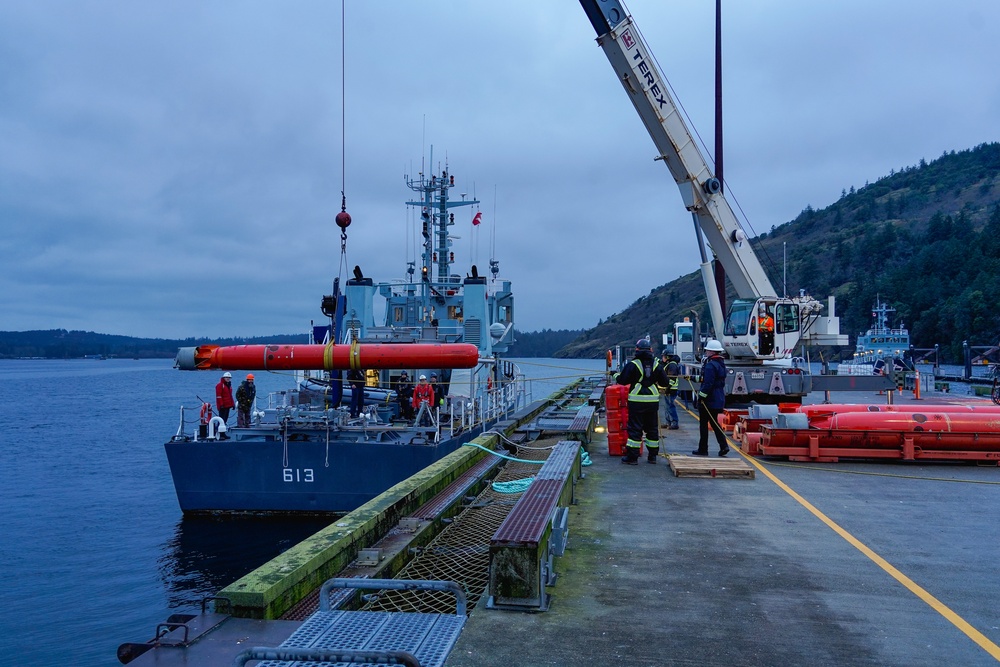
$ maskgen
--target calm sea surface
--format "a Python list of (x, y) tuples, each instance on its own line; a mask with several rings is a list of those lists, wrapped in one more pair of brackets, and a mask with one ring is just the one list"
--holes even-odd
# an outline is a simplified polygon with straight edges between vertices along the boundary
[[(118, 665), (116, 647), (124, 641), (147, 641), (172, 610), (194, 608), (202, 600), (326, 525), (323, 519), (206, 518), (184, 520), (177, 504), (162, 444), (177, 431), (181, 405), (197, 409), (201, 397), (213, 402), (218, 373), (176, 372), (170, 360), (110, 360), (0, 360), (0, 516), (0, 665), (27, 667)], [(533, 398), (543, 398), (578, 377), (603, 371), (604, 360), (522, 359), (517, 362), (531, 382)], [(289, 376), (255, 372), (258, 396), (291, 386)]]

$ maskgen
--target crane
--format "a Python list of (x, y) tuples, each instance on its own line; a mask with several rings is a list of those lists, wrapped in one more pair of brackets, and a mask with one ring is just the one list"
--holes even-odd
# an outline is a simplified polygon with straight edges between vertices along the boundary
[[(834, 297), (828, 297), (828, 315), (823, 315), (823, 304), (805, 293), (790, 297), (777, 294), (726, 197), (721, 184), (700, 149), (636, 25), (619, 0), (579, 0), (597, 34), (597, 43), (603, 50), (659, 152), (655, 159), (665, 163), (680, 191), (684, 207), (691, 212), (701, 254), (701, 270), (714, 331), (737, 371), (730, 374), (729, 392), (781, 396), (802, 396), (810, 390), (808, 373), (792, 373), (799, 378), (782, 377), (780, 372), (768, 373), (763, 364), (789, 361), (800, 344), (847, 345), (847, 335), (840, 332)], [(725, 315), (705, 246), (706, 242), (730, 279), (737, 295)], [(770, 327), (759, 324), (769, 318)]]

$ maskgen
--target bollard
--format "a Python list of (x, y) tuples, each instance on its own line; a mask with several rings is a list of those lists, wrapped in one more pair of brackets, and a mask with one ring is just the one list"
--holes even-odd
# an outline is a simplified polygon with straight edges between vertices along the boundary
[(919, 370), (915, 370), (915, 379), (914, 396), (914, 400), (921, 400), (920, 389), (920, 385), (921, 379)]

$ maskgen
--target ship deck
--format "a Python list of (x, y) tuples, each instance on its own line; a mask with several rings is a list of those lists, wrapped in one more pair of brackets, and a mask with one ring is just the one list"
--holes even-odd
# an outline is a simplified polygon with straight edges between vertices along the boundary
[[(547, 613), (529, 614), (475, 609), (445, 665), (449, 667), (600, 664), (609, 665), (988, 665), (1000, 661), (1000, 623), (996, 603), (1000, 588), (995, 559), (1000, 536), (1000, 471), (997, 467), (960, 464), (841, 462), (832, 465), (746, 459), (756, 476), (676, 477), (662, 457), (690, 454), (698, 439), (696, 414), (681, 409), (681, 429), (663, 433), (660, 465), (626, 466), (599, 449), (605, 441), (596, 439), (590, 448), (592, 463), (578, 489), (579, 504), (571, 508), (569, 542), (564, 556), (556, 561), (558, 577)], [(885, 402), (885, 397), (837, 394), (837, 402)], [(937, 393), (919, 402), (897, 395), (896, 404), (956, 401)]]
[[(698, 460), (700, 474), (677, 474), (666, 458), (688, 456), (697, 444), (697, 414), (680, 408), (680, 430), (664, 430), (658, 465), (626, 466), (608, 452), (606, 436), (598, 433), (588, 446), (592, 463), (576, 486), (576, 504), (570, 506), (565, 554), (555, 560), (556, 579), (546, 611), (536, 613), (490, 609), (483, 595), (444, 661), (445, 667), (509, 667), (513, 665), (985, 665), (1000, 662), (1000, 619), (996, 605), (1000, 587), (995, 548), (1000, 542), (1000, 472), (994, 464), (845, 461), (829, 464), (745, 458), (735, 447), (724, 464), (716, 456)], [(245, 646), (278, 640), (255, 633), (242, 618), (231, 629)], [(895, 404), (976, 401), (972, 398), (933, 394), (918, 402), (898, 395)], [(836, 402), (885, 403), (886, 397), (839, 393)], [(156, 650), (133, 664), (173, 664), (170, 654)], [(228, 664), (191, 653), (181, 663), (188, 665)], [(754, 474), (724, 474), (742, 461)], [(286, 627), (289, 634), (298, 624), (279, 620)], [(219, 642), (233, 644), (220, 632)]]

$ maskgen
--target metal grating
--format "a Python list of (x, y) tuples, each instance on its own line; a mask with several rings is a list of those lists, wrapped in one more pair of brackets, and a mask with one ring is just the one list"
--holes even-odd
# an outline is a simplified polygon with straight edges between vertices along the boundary
[(518, 505), (518, 511), (509, 515), (493, 536), (493, 543), (516, 544), (537, 544), (546, 526), (557, 503), (563, 485), (563, 481), (536, 477)]
[[(358, 649), (377, 651), (406, 651), (412, 653), (426, 667), (441, 666), (457, 639), (466, 620), (465, 615), (413, 613), (319, 611), (314, 614), (282, 644), (281, 648), (301, 648), (343, 650)], [(270, 660), (259, 663), (261, 667), (297, 667), (301, 665), (346, 666), (350, 663), (308, 663)]]
[(584, 432), (588, 430), (596, 409), (594, 406), (586, 406), (579, 411), (569, 427), (569, 432)]
[[(473, 608), (485, 592), (489, 582), (489, 544), (493, 535), (506, 518), (521, 494), (507, 494), (496, 492), (490, 485), (468, 506), (396, 576), (401, 579), (454, 580), (466, 590), (469, 609)], [(454, 595), (438, 591), (406, 591), (389, 590), (380, 592), (366, 604), (365, 609), (384, 611), (415, 611), (443, 613), (454, 609)], [(527, 478), (539, 473), (539, 465), (511, 461), (498, 474), (495, 481), (504, 482)], [(549, 449), (521, 449), (515, 456), (520, 459), (542, 461), (548, 456)]]
[(438, 516), (460, 496), (465, 493), (469, 478), (473, 477), (478, 478), (482, 477), (496, 462), (492, 456), (488, 456), (477, 463), (439, 493), (429, 502), (416, 510), (409, 516), (421, 519), (432, 520)]
[(554, 449), (537, 475), (536, 479), (556, 480), (563, 481), (575, 463), (580, 449), (579, 443), (574, 441), (560, 441)]
[(579, 451), (579, 444), (572, 441), (563, 441), (558, 444), (543, 466), (519, 503), (516, 511), (511, 513), (499, 528), (491, 540), (495, 543), (537, 544), (542, 535), (557, 505), (568, 475), (571, 471)]
[[(454, 581), (465, 589), (470, 611), (485, 592), (489, 583), (490, 541), (522, 494), (501, 493), (488, 486), (455, 517), (453, 521), (412, 559), (396, 577), (400, 579)], [(407, 612), (453, 614), (455, 606), (454, 595), (439, 591), (408, 591), (386, 590), (366, 597), (370, 600), (363, 606), (366, 611)], [(544, 467), (537, 464), (509, 461), (496, 475), (495, 482), (508, 482), (538, 475)], [(553, 448), (540, 446), (540, 442), (535, 442), (535, 448), (520, 447), (513, 456), (522, 460), (545, 461)], [(318, 609), (318, 590), (295, 607), (296, 618), (303, 618)], [(351, 592), (334, 590), (331, 594), (331, 600), (335, 600), (335, 596)]]

